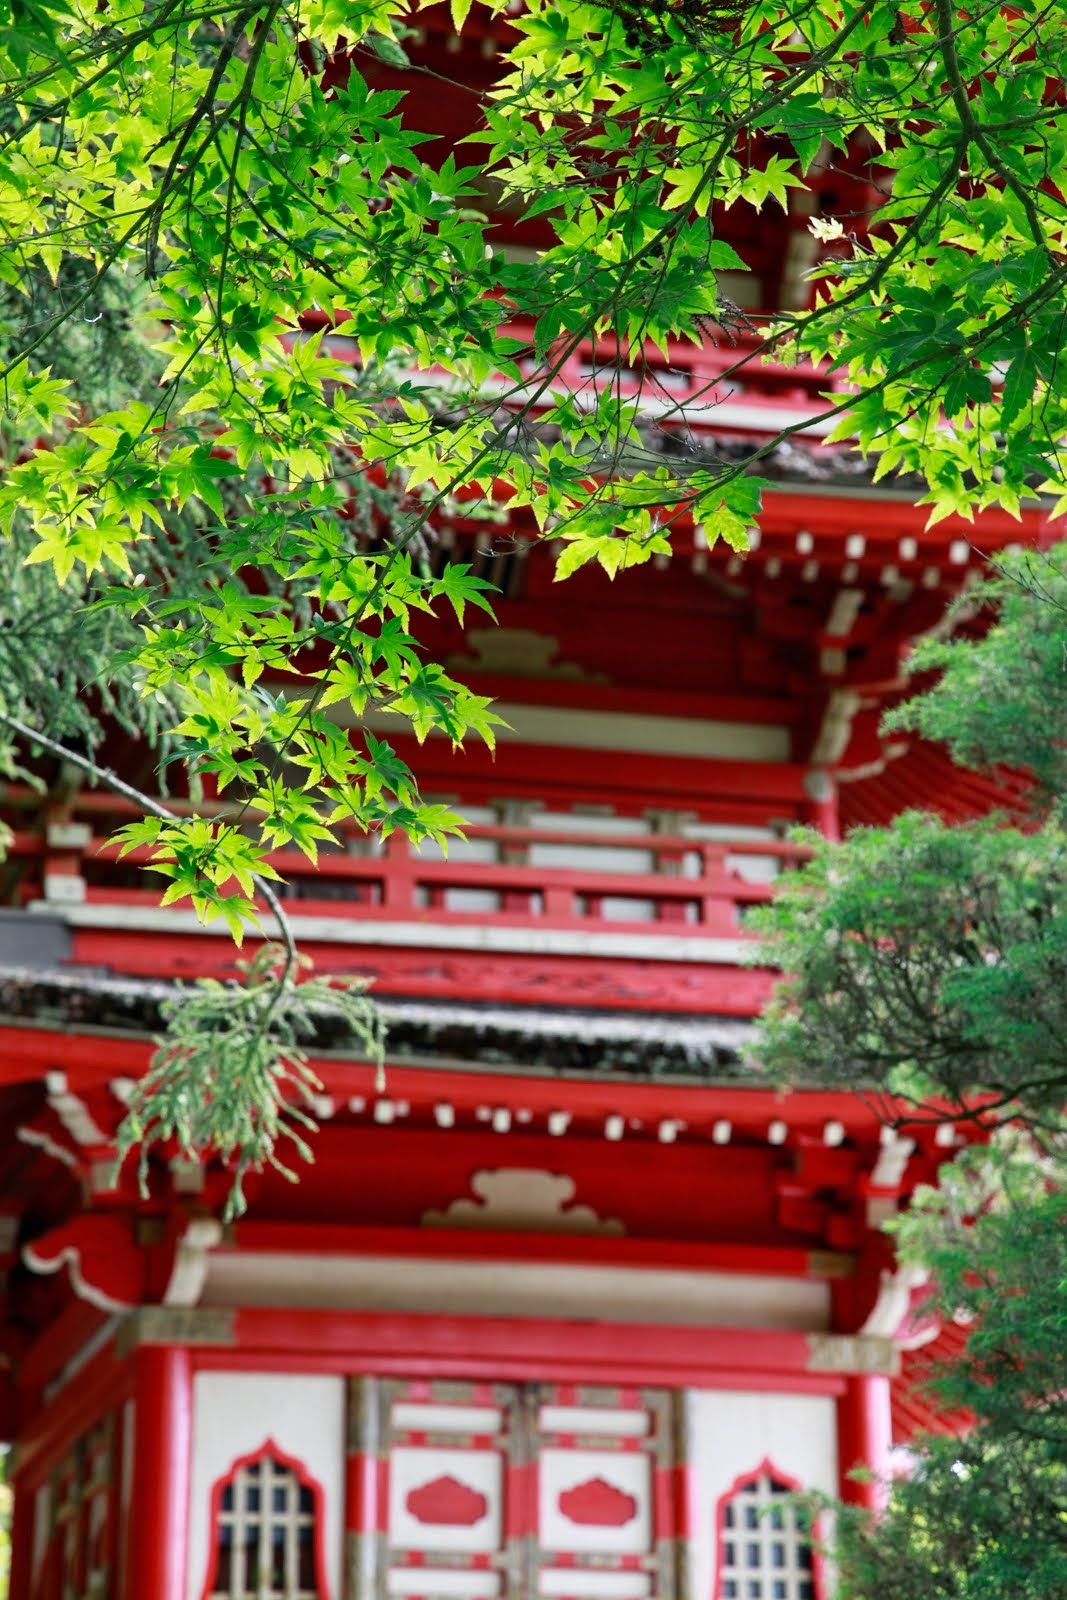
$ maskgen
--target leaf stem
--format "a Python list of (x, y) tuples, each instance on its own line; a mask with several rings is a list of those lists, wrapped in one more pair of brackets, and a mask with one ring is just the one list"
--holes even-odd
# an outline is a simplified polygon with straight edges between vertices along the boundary
[[(180, 821), (178, 814), (94, 760), (73, 750), (7, 712), (0, 710), (0, 721), (23, 738), (40, 746), (59, 758), (72, 764), (115, 793), (133, 801), (149, 813), (164, 821)], [(278, 980), (279, 990), (286, 984), (297, 962), (298, 956), (292, 925), (273, 886), (261, 876), (254, 874), (255, 883), (276, 921), (285, 954), (284, 964)]]

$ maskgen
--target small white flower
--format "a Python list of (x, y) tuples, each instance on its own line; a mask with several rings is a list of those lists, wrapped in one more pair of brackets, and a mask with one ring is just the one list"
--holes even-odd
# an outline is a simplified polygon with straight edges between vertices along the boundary
[(836, 218), (812, 218), (808, 225), (810, 233), (818, 240), (823, 243), (828, 243), (843, 237), (844, 231), (842, 223)]

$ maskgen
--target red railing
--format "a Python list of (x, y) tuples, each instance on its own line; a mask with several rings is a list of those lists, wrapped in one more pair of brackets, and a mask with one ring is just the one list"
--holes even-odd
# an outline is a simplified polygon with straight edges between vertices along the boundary
[[(709, 337), (701, 346), (677, 340), (668, 345), (667, 357), (650, 345), (635, 365), (612, 339), (582, 341), (561, 364), (552, 385), (579, 395), (608, 387), (625, 398), (639, 395), (649, 420), (662, 420), (665, 426), (706, 428), (741, 434), (777, 433), (783, 424), (782, 409), (789, 410), (793, 422), (826, 410), (821, 394), (843, 386), (843, 378), (809, 362), (797, 365), (765, 360), (757, 353), (761, 341), (754, 335), (714, 344)], [(502, 325), (502, 334), (529, 342), (531, 355), (518, 357), (518, 366), (532, 381), (561, 356), (558, 350), (535, 362), (532, 352), (534, 329), (531, 321), (518, 320)], [(343, 322), (326, 333), (324, 349), (337, 360), (360, 364), (357, 342), (345, 335)], [(454, 382), (444, 370), (431, 369), (420, 376), (425, 382)], [(498, 381), (508, 392), (514, 387), (512, 379)], [(304, 318), (310, 332), (318, 317)], [(517, 405), (525, 397), (515, 393)]]
[[(599, 834), (585, 828), (473, 823), (447, 859), (428, 847), (420, 856), (401, 834), (373, 843), (354, 831), (343, 836), (341, 848), (321, 853), (317, 868), (298, 852), (281, 850), (267, 858), (285, 880), (284, 897), (293, 914), (328, 918), (433, 923), (480, 923), (514, 927), (605, 929), (736, 937), (743, 932), (744, 910), (770, 899), (774, 874), (806, 855), (805, 846), (775, 838), (695, 838), (683, 833), (640, 832), (635, 818), (633, 833)], [(108, 795), (84, 794), (42, 832), (17, 829), (6, 863), (9, 902), (153, 905), (160, 899), (151, 875), (142, 874), (152, 852), (139, 847), (122, 858), (105, 830), (126, 819), (127, 809)], [(494, 859), (469, 859), (476, 852)]]

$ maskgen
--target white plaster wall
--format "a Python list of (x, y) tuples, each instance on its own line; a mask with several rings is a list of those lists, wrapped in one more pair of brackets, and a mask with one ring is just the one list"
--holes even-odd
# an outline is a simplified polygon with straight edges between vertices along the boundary
[[(773, 829), (759, 826), (688, 823), (683, 830), (686, 837), (707, 842), (761, 841), (774, 841), (779, 837)], [(725, 867), (749, 883), (772, 883), (779, 873), (781, 864), (775, 855), (761, 856), (742, 854), (732, 854), (728, 852), (725, 858)], [(686, 859), (684, 866), (686, 875), (699, 876), (701, 864), (699, 856), (694, 854)]]
[[(393, 1549), (492, 1553), (500, 1549), (502, 1533), (503, 1458), (499, 1450), (393, 1445), (389, 1463), (389, 1537)], [(406, 1507), (409, 1493), (442, 1476), (450, 1476), (469, 1489), (483, 1494), (486, 1510), (474, 1523), (453, 1525), (420, 1522)]]
[(740, 1476), (756, 1469), (765, 1459), (803, 1487), (837, 1493), (836, 1415), (834, 1398), (828, 1396), (726, 1391), (690, 1391), (686, 1397), (688, 1444), (693, 1492), (694, 1535), (689, 1548), (689, 1581), (692, 1600), (715, 1600), (713, 1589), (715, 1570), (716, 1509), (719, 1500)]
[(271, 1303), (274, 1307), (395, 1310), (449, 1314), (569, 1317), (707, 1326), (822, 1331), (829, 1326), (829, 1285), (799, 1278), (645, 1268), (576, 1266), (556, 1264), (470, 1261), (455, 1257), (395, 1259), (356, 1256), (216, 1251), (210, 1256), (201, 1305), (235, 1306)]
[[(493, 711), (505, 720), (497, 730), (498, 740), (598, 750), (614, 750), (710, 758), (784, 762), (790, 759), (790, 729), (784, 725), (729, 722), (708, 718), (668, 717), (648, 714), (533, 705), (501, 700), (494, 703)], [(366, 711), (362, 720), (373, 729), (390, 734), (397, 731), (396, 712)], [(350, 708), (338, 703), (331, 712), (342, 725), (350, 725), (353, 719)], [(431, 736), (444, 737), (435, 728)]]
[(323, 1490), (326, 1564), (330, 1600), (341, 1600), (345, 1405), (344, 1380), (340, 1377), (294, 1374), (198, 1372), (194, 1381), (194, 1416), (187, 1577), (188, 1600), (200, 1600), (206, 1580), (209, 1551), (211, 1490), (214, 1483), (228, 1472), (234, 1461), (260, 1449), (270, 1439), (285, 1455), (299, 1460)]

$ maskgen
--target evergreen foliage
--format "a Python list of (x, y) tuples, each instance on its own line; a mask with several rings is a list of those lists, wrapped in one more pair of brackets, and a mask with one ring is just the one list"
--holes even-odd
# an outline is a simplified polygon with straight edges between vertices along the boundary
[(968, 1326), (967, 1350), (960, 1360), (938, 1366), (929, 1378), (930, 1393), (946, 1407), (953, 1431), (917, 1441), (908, 1472), (895, 1481), (886, 1515), (874, 1521), (847, 1510), (839, 1529), (843, 1600), (1059, 1600), (1067, 1567), (1067, 1221), (1062, 1135), (1055, 1156), (1038, 1159), (1031, 1143), (1005, 1139), (944, 1169), (939, 1190), (922, 1192), (896, 1232), (902, 1256), (931, 1270), (936, 1287), (930, 1308)]
[(1062, 549), (1045, 553), (1022, 551), (1002, 555), (992, 573), (956, 607), (960, 623), (973, 616), (984, 629), (979, 643), (959, 632), (922, 640), (908, 663), (914, 675), (935, 671), (938, 681), (929, 691), (905, 702), (887, 717), (887, 727), (916, 731), (931, 739), (944, 742), (958, 763), (976, 770), (1005, 767), (1023, 770), (1036, 781), (1032, 799), (1035, 814), (1062, 818), (1067, 799), (1067, 753), (1062, 735), (1067, 723), (1067, 569)]
[[(366, 996), (367, 984), (359, 979), (327, 980), (307, 976), (299, 984), (284, 950), (265, 944), (243, 967), (243, 984), (204, 980), (163, 1005), (163, 1014), (170, 1025), (148, 1072), (133, 1088), (118, 1142), (117, 1158), (120, 1164), (133, 1149), (138, 1149), (142, 1181), (146, 1181), (151, 1146), (163, 1141), (193, 1162), (210, 1149), (232, 1164), (235, 1176), (227, 1204), (228, 1217), (244, 1210), (242, 1183), (247, 1171), (269, 1166), (295, 1182), (295, 1176), (277, 1152), (284, 1141), (306, 1160), (312, 1156), (304, 1135), (314, 1129), (314, 1099), (323, 1087), (310, 1067), (302, 1043), (313, 1035), (316, 1020), (323, 1012), (342, 1023), (362, 1053), (381, 1064), (383, 1047), (381, 1016)], [(226, 1061), (227, 1094), (218, 1095), (220, 1059)]]
[(941, 669), (935, 686), (905, 705), (892, 720), (945, 740), (958, 760), (980, 769), (1007, 762), (1036, 774), (1033, 816), (1012, 827), (1004, 818), (958, 827), (913, 812), (884, 829), (856, 830), (842, 845), (815, 841), (815, 858), (757, 918), (775, 960), (788, 972), (764, 1021), (758, 1057), (777, 1074), (855, 1086), (900, 1121), (975, 1118), (997, 1130), (990, 1146), (975, 1148), (941, 1171), (938, 1189), (921, 1190), (895, 1231), (901, 1258), (932, 1273), (930, 1310), (969, 1329), (964, 1356), (932, 1375), (933, 1389), (949, 1412), (972, 1422), (964, 1436), (919, 1440), (909, 1474), (895, 1484), (886, 1516), (873, 1522), (849, 1511), (840, 1525), (843, 1600), (1057, 1600), (1067, 1579), (1067, 1065), (1063, 1051), (1067, 905), (1063, 827), (1064, 661), (1063, 550), (1005, 558), (974, 603), (994, 610), (986, 632), (926, 643), (912, 657), (916, 670)]

